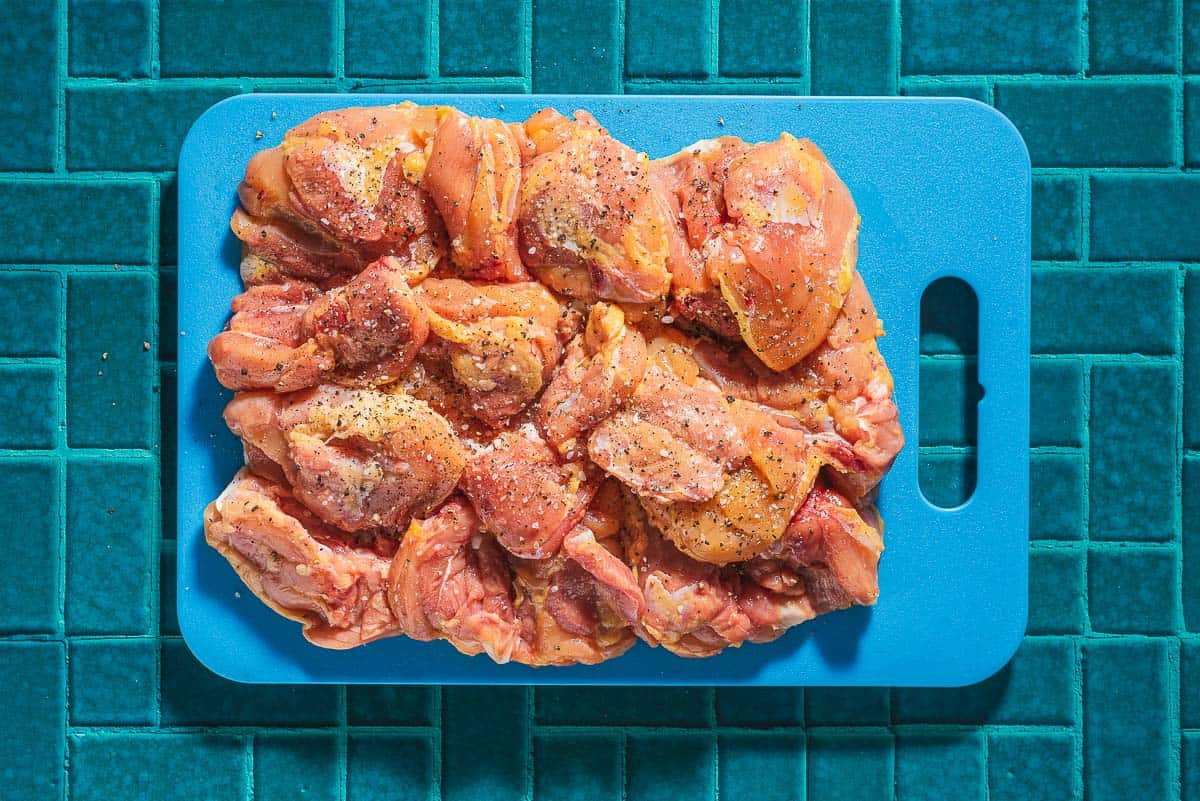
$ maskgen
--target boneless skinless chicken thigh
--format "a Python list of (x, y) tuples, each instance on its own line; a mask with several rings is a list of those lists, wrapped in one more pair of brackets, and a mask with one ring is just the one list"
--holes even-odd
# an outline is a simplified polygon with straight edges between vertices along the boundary
[(472, 117), (452, 108), (400, 105), (317, 114), (250, 160), (230, 227), (241, 242), (244, 292), (234, 299), (229, 326), (208, 345), (219, 382), (235, 391), (224, 418), (244, 444), (245, 466), (205, 514), (206, 536), (253, 592), (322, 647), (348, 648), (390, 635), (446, 640), (461, 652), (532, 665), (591, 664), (620, 655), (639, 640), (689, 658), (779, 637), (787, 628), (830, 610), (876, 603), (882, 538), (873, 492), (903, 444), (889, 371), (875, 344), (883, 329), (856, 265), (859, 219), (850, 193), (816, 145), (789, 135), (758, 145), (723, 136), (655, 161), (616, 140), (588, 112), (541, 111), (522, 124)]

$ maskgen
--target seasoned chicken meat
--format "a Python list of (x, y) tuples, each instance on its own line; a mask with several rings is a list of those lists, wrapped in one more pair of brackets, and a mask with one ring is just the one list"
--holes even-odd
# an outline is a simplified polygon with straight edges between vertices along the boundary
[(882, 524), (871, 503), (904, 442), (890, 373), (876, 343), (884, 330), (856, 264), (859, 218), (849, 190), (814, 143), (786, 134), (761, 144), (723, 136), (654, 161), (617, 140), (590, 114), (542, 110), (523, 122), (478, 118), (449, 107), (402, 105), (327, 111), (288, 131), (280, 145), (258, 153), (248, 165), (230, 227), (241, 242), (244, 291), (233, 300), (230, 324), (208, 344), (217, 379), (236, 393), (224, 412), (227, 425), (242, 441), (245, 465), (205, 514), (205, 535), (256, 595), (323, 647), (347, 648), (390, 636), (445, 641), (464, 654), (535, 666), (593, 664), (619, 656), (640, 640), (684, 657), (706, 657), (743, 644), (767, 642), (819, 614), (878, 601)]

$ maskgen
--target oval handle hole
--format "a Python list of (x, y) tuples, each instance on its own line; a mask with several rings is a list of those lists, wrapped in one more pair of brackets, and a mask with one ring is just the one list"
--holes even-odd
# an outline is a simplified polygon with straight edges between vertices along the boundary
[(948, 277), (933, 282), (923, 292), (920, 308), (919, 412), (919, 488), (926, 500), (939, 508), (954, 508), (966, 503), (973, 493), (977, 482), (976, 457), (978, 405), (984, 394), (978, 380), (978, 299), (973, 289), (961, 279)]

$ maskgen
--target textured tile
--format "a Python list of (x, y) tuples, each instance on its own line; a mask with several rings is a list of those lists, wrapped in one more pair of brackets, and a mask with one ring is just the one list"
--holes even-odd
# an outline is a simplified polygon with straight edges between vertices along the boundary
[(9, 735), (0, 739), (0, 783), (8, 799), (56, 799), (61, 797), (63, 786), (63, 764), (65, 757), (65, 714), (66, 702), (65, 654), (62, 643), (44, 642), (0, 642), (0, 688), (5, 688), (4, 722)]
[(894, 692), (893, 720), (900, 723), (976, 723), (1073, 725), (1075, 721), (1075, 647), (1071, 640), (1064, 638), (1025, 639), (1010, 663), (994, 676), (978, 684), (966, 687), (945, 689), (929, 688), (897, 688)]
[(1185, 158), (1187, 166), (1195, 167), (1200, 165), (1200, 81), (1192, 80), (1185, 84), (1184, 104), (1185, 114), (1184, 122)]
[(1185, 446), (1195, 448), (1200, 446), (1200, 269), (1191, 266), (1186, 273), (1184, 296), (1184, 391), (1183, 395), (1184, 439)]
[(70, 743), (70, 798), (74, 801), (111, 801), (116, 798), (131, 801), (155, 801), (162, 797), (163, 788), (169, 788), (175, 798), (203, 798), (207, 801), (241, 801), (245, 796), (246, 748), (239, 737), (216, 734), (177, 734), (81, 733), (72, 735)]
[[(345, 0), (345, 34), (344, 47), (345, 71), (347, 75), (388, 78), (424, 78), (429, 74), (430, 4), (421, 0)], [(380, 31), (387, 31), (386, 46), (380, 40)]]
[(148, 460), (119, 461), (87, 459), (67, 462), (66, 547), (66, 625), (69, 634), (149, 634), (150, 608), (151, 541), (155, 511), (147, 499), (153, 498), (156, 481), (153, 463)]
[(1131, 175), (1104, 174), (1092, 176), (1091, 201), (1091, 259), (1102, 261), (1117, 261), (1127, 259), (1154, 260), (1200, 260), (1200, 226), (1194, 225), (1195, 209), (1200, 206), (1200, 175)]
[(1181, 788), (1183, 801), (1197, 801), (1200, 797), (1200, 733), (1194, 732), (1184, 732), (1181, 737), (1182, 741), (1181, 768)]
[(1180, 641), (1180, 725), (1185, 728), (1200, 728), (1200, 641), (1188, 639)]
[(1089, 70), (1094, 73), (1128, 74), (1133, 73), (1174, 73), (1176, 59), (1175, 0), (1088, 0)]
[(0, 243), (0, 261), (43, 263), (119, 263), (142, 264), (152, 261), (149, 232), (151, 200), (150, 185), (147, 181), (49, 180), (0, 179), (0, 231), (23, 231), (22, 237), (8, 237)]
[(1083, 362), (1075, 359), (1035, 359), (1031, 362), (1031, 408), (1030, 435), (1031, 445), (1079, 446), (1082, 442), (1084, 396), (1083, 387)]
[(1078, 634), (1083, 632), (1086, 605), (1085, 566), (1085, 551), (1077, 549), (1053, 549), (1037, 548), (1030, 551), (1029, 570), (1029, 609), (1028, 630), (1029, 634)]
[(1200, 0), (1182, 0), (1183, 10), (1183, 65), (1186, 72), (1200, 72)]
[(483, 797), (513, 798), (526, 796), (528, 789), (524, 765), (530, 724), (526, 689), (518, 687), (447, 687), (443, 689), (442, 800), (447, 801), (472, 801)]
[[(1134, 408), (1144, 420), (1175, 421), (1178, 413), (1175, 400), (1176, 370), (1173, 364), (1095, 365), (1092, 375), (1091, 449), (1090, 466), (1090, 534), (1093, 540), (1168, 540), (1174, 536), (1174, 487), (1169, 478), (1176, 471), (1175, 430), (1171, 424), (1145, 427), (1127, 425), (1125, 416)], [(1137, 461), (1131, 461), (1130, 454), (1137, 454)]]
[[(807, 38), (808, 7), (806, 2), (776, 3), (769, 0), (725, 0), (719, 4), (719, 70), (722, 75), (738, 77), (755, 77), (767, 75), (777, 77), (803, 75), (805, 70), (805, 45)], [(764, 25), (763, 20), (770, 20), (770, 25)]]
[(1090, 81), (998, 82), (995, 87), (995, 106), (1015, 124), (1024, 138), (1034, 166), (1166, 166), (1174, 163), (1174, 89), (1168, 81), (1129, 83), (1121, 81)]
[(625, 54), (625, 70), (627, 77), (702, 77), (710, 72), (709, 55), (710, 27), (713, 23), (708, 4), (702, 6), (682, 0), (628, 0), (626, 15)]
[(147, 76), (150, 68), (150, 2), (146, 0), (69, 0), (69, 70), (72, 75), (124, 78)]
[(0, 271), (0, 318), (6, 322), (0, 329), (0, 356), (61, 356), (60, 332), (63, 312), (62, 291), (62, 279), (53, 272), (15, 271)]
[(716, 721), (722, 725), (754, 727), (800, 725), (804, 723), (804, 689), (796, 687), (725, 687), (716, 689)]
[(151, 395), (156, 373), (154, 353), (143, 346), (154, 339), (155, 278), (146, 274), (115, 271), (72, 275), (68, 282), (67, 355), (67, 439), (72, 447), (149, 448), (155, 440), (155, 423)]
[(347, 687), (347, 720), (350, 725), (429, 725), (433, 724), (434, 700), (438, 691), (436, 687), (355, 685)]
[[(59, 596), (59, 578), (61, 569), (60, 538), (62, 488), (56, 464), (49, 459), (23, 459), (0, 460), (0, 507), (6, 510), (5, 544), (6, 556), (0, 568), (0, 634), (17, 633), (52, 633), (60, 627)], [(39, 503), (31, 504), (30, 498), (37, 498)]]
[(439, 21), (440, 55), (440, 74), (444, 76), (518, 76), (525, 73), (525, 53), (523, 43), (523, 32), (526, 28), (524, 5), (520, 0), (441, 0)]
[(818, 729), (808, 733), (806, 748), (807, 761), (806, 772), (808, 801), (861, 801), (865, 799), (888, 799), (894, 796), (893, 761), (893, 737), (885, 731), (873, 733), (826, 731)]
[[(204, 85), (91, 85), (72, 87), (67, 90), (67, 167), (73, 170), (171, 170), (176, 168), (181, 144), (192, 123), (208, 108), (217, 102), (240, 91), (236, 84), (213, 83)], [(113, 125), (113, 112), (120, 114), (121, 124)]]
[(44, 365), (2, 365), (0, 369), (0, 417), (5, 423), (0, 429), (0, 447), (19, 449), (52, 449), (55, 445), (55, 434), (62, 423), (58, 409), (57, 367)]
[(1073, 73), (1079, 69), (1079, 13), (1075, 3), (1058, 0), (1020, 0), (1001, 4), (981, 3), (969, 0), (901, 0), (901, 16), (903, 51), (902, 69), (905, 74), (1044, 73)]
[[(1084, 751), (1083, 774), (1085, 797), (1099, 801), (1127, 798), (1167, 798), (1171, 790), (1170, 769), (1171, 738), (1168, 711), (1168, 662), (1167, 643), (1163, 640), (1094, 640), (1083, 645), (1083, 733)], [(1137, 743), (1136, 759), (1130, 759), (1130, 743)]]
[[(1039, 268), (1032, 272), (1032, 348), (1035, 353), (1122, 353), (1167, 354), (1175, 351), (1177, 334), (1178, 278), (1176, 269), (1150, 267), (1089, 270), (1074, 268)], [(1080, 309), (1080, 299), (1086, 299), (1086, 308)]]
[(1089, 615), (1093, 630), (1099, 632), (1137, 634), (1173, 634), (1180, 626), (1176, 600), (1179, 596), (1179, 558), (1175, 551), (1134, 546), (1091, 551), (1088, 562), (1088, 591)]
[(890, 703), (888, 687), (855, 687), (849, 688), (827, 687), (813, 687), (806, 691), (806, 721), (809, 726), (832, 725), (887, 725), (890, 721)]
[(988, 755), (989, 801), (1068, 801), (1081, 798), (1075, 783), (1074, 735), (1065, 733), (1017, 732), (992, 734), (988, 739)]
[(919, 370), (920, 393), (919, 430), (921, 445), (967, 445), (976, 443), (977, 404), (980, 397), (977, 366), (974, 358), (921, 358)]
[(718, 739), (718, 797), (728, 799), (755, 799), (759, 801), (790, 801), (803, 796), (805, 784), (804, 768), (805, 762), (804, 736), (801, 732), (773, 733), (737, 732), (721, 735)]
[(959, 452), (934, 452), (922, 451), (919, 455), (918, 482), (921, 493), (929, 502), (941, 508), (950, 509), (960, 506), (971, 497), (977, 484), (977, 462), (974, 447)]
[(705, 733), (668, 732), (631, 734), (628, 738), (626, 763), (627, 779), (627, 801), (688, 801), (713, 798), (714, 792), (712, 770), (714, 746), (712, 735)]
[(298, 801), (302, 799), (324, 799), (335, 795), (340, 779), (337, 735), (332, 733), (300, 734), (281, 732), (269, 732), (256, 735), (254, 745), (254, 757), (253, 796), (256, 801)]
[(232, 682), (211, 672), (196, 659), (181, 640), (163, 640), (161, 654), (162, 725), (294, 725), (313, 726), (332, 725), (337, 722), (337, 692), (335, 687), (327, 685), (252, 685)]
[(1081, 243), (1082, 220), (1081, 181), (1077, 176), (1034, 176), (1032, 187), (1032, 258), (1042, 260), (1079, 260), (1082, 254)]
[(896, 26), (896, 9), (894, 3), (875, 0), (811, 0), (810, 21), (811, 81), (812, 93), (820, 95), (888, 95), (896, 93), (898, 43), (893, 34)]
[(536, 712), (539, 723), (549, 725), (627, 725), (708, 726), (712, 690), (704, 688), (666, 687), (564, 687), (539, 687), (536, 692)]
[(986, 79), (960, 79), (928, 78), (921, 77), (901, 79), (901, 94), (909, 96), (953, 97), (964, 97), (988, 103), (989, 87)]
[(620, 3), (613, 0), (566, 0), (550, 4), (540, 3), (533, 6), (532, 42), (532, 90), (541, 93), (619, 93), (621, 85), (621, 58)]
[(1182, 541), (1181, 550), (1183, 573), (1182, 583), (1183, 587), (1182, 601), (1183, 611), (1187, 627), (1191, 631), (1200, 630), (1200, 459), (1189, 455), (1183, 460), (1182, 473)]
[(954, 354), (974, 355), (978, 351), (978, 298), (969, 284), (955, 277), (945, 277), (932, 282), (922, 293), (920, 308), (920, 352), (925, 355)]
[(362, 801), (415, 801), (432, 798), (430, 791), (434, 777), (434, 760), (432, 743), (426, 734), (352, 733), (348, 740), (347, 763), (347, 797)]
[(896, 801), (930, 801), (984, 799), (986, 795), (985, 745), (983, 735), (977, 732), (944, 733), (904, 732), (896, 736)]
[(1036, 540), (1082, 540), (1084, 528), (1084, 506), (1087, 490), (1085, 484), (1083, 453), (1046, 454), (1036, 453), (1030, 456), (1030, 537)]
[(70, 717), (72, 725), (150, 725), (155, 722), (157, 707), (157, 644), (153, 638), (123, 638), (72, 641), (70, 651)]
[(624, 786), (622, 751), (623, 745), (619, 732), (615, 730), (595, 733), (535, 734), (534, 739), (534, 798), (547, 801), (605, 801), (622, 797)]
[[(9, 3), (0, 17), (0, 40), (6, 44), (0, 52), (0, 72), (5, 79), (0, 89), (0, 140), (5, 144), (0, 150), (0, 170), (49, 170), (54, 166), (56, 114), (55, 109), (58, 83), (56, 59), (58, 14), (38, 3)], [(0, 230), (13, 231), (20, 229), (3, 224), (3, 216), (0, 212)]]
[[(205, 76), (254, 76), (333, 75), (334, 29), (334, 0), (291, 0), (286, 4), (257, 2), (253, 0), (230, 0), (216, 5), (204, 0), (173, 0), (162, 4), (160, 15), (160, 58), (162, 74), (166, 76), (196, 75)], [(286, 46), (264, 46), (263, 31), (287, 30)]]

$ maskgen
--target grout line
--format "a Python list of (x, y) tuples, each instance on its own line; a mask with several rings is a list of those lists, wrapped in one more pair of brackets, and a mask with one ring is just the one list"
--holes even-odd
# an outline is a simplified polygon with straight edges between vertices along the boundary
[(433, 801), (441, 801), (444, 768), (443, 725), (443, 699), (444, 687), (435, 685), (432, 689), (432, 702), (431, 717), (434, 754), (433, 787)]
[(66, 174), (66, 88), (68, 76), (69, 17), (67, 4), (69, 0), (57, 0), (55, 11), (58, 22), (56, 34), (56, 61), (55, 146), (53, 161), (53, 174), (58, 175)]
[(720, 0), (708, 0), (705, 6), (705, 12), (708, 16), (708, 23), (707, 30), (708, 34), (705, 70), (707, 76), (716, 77), (720, 76), (720, 51), (719, 36), (720, 14)]
[(345, 27), (346, 23), (345, 12), (345, 0), (338, 0), (334, 5), (333, 47), (334, 55), (334, 69), (335, 81), (339, 89), (343, 91), (346, 83), (345, 68)]
[(149, 3), (149, 61), (150, 78), (156, 80), (160, 78), (161, 73), (160, 54), (161, 42), (160, 25), (161, 13), (159, 0)]
[(338, 797), (341, 801), (345, 801), (349, 798), (348, 779), (348, 689), (344, 684), (337, 688), (337, 732), (336, 741), (338, 769)]
[(429, 0), (428, 6), (430, 15), (428, 33), (429, 39), (427, 73), (432, 78), (437, 79), (441, 77), (440, 68), (440, 0)]

